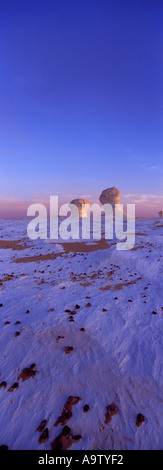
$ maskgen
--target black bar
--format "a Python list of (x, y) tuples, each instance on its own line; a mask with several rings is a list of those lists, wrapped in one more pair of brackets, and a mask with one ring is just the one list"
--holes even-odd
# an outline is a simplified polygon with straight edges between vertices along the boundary
[(9, 450), (1, 448), (0, 453), (0, 463), (4, 462), (4, 466), (9, 465), (11, 469), (13, 466), (22, 467), (24, 463), (30, 470), (30, 466), (40, 468), (44, 465), (48, 466), (49, 464), (53, 469), (53, 465), (61, 466), (67, 468), (71, 468), (75, 464), (76, 469), (82, 465), (83, 469), (91, 466), (95, 467), (103, 465), (106, 466), (112, 466), (123, 465), (120, 468), (126, 465), (136, 465), (155, 466), (161, 462), (162, 458), (162, 450), (133, 450), (95, 451), (96, 450), (88, 451), (59, 451), (61, 452), (34, 450)]

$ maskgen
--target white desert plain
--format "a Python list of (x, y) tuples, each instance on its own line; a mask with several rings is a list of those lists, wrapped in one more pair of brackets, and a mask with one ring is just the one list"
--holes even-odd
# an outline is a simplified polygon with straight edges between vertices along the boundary
[(103, 239), (99, 241), (71, 241), (54, 243), (50, 240), (30, 241), (26, 233), (27, 220), (1, 220), (0, 229), (0, 342), (1, 352), (0, 375), (1, 419), (0, 434), (0, 445), (10, 449), (97, 449), (162, 449), (163, 423), (162, 417), (163, 409), (162, 325), (163, 319), (163, 225), (160, 218), (152, 219), (136, 220), (136, 246), (130, 251), (117, 251), (114, 242)]

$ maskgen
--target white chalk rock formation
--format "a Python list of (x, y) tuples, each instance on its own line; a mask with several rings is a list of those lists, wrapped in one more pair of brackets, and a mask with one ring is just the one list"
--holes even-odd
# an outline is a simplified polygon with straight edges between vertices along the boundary
[(91, 204), (87, 200), (83, 199), (79, 199), (81, 198), (72, 200), (70, 204), (73, 204), (77, 206), (79, 213), (79, 217), (87, 217), (87, 211), (89, 208)]
[(120, 202), (121, 192), (115, 187), (110, 187), (112, 188), (108, 188), (104, 190), (103, 190), (99, 198), (100, 202), (103, 206), (105, 204), (109, 204), (113, 205), (116, 204), (120, 204)]
[(163, 217), (163, 211), (159, 211), (159, 213), (158, 213), (160, 217)]

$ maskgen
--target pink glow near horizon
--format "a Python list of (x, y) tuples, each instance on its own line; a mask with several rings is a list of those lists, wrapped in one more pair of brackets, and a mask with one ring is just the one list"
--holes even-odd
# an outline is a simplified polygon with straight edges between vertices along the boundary
[[(129, 194), (131, 195), (125, 195), (121, 198), (121, 202), (124, 206), (124, 210), (126, 210), (126, 204), (135, 203), (136, 209), (136, 217), (158, 217), (158, 212), (163, 209), (163, 196), (147, 195), (143, 195), (139, 194), (135, 195)], [(27, 210), (30, 204), (36, 203), (40, 203), (45, 205), (49, 213), (49, 200), (42, 199), (27, 201), (11, 198), (7, 199), (3, 198), (0, 198), (0, 219), (17, 218), (25, 218), (27, 215)], [(59, 200), (59, 206), (65, 203), (70, 202), (68, 196), (66, 201), (65, 197), (63, 201), (62, 196)], [(98, 197), (93, 199), (89, 198), (91, 203), (95, 202), (98, 203)]]

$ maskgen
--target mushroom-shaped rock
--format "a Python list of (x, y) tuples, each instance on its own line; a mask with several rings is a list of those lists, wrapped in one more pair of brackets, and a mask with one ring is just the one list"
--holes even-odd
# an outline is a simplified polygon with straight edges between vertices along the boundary
[(163, 211), (159, 211), (159, 216), (162, 217), (163, 217)]
[(110, 187), (112, 188), (108, 188), (104, 190), (103, 190), (99, 198), (100, 202), (103, 206), (105, 204), (109, 204), (113, 205), (116, 204), (120, 204), (120, 202), (121, 192), (115, 187)]
[(79, 199), (81, 198), (72, 200), (70, 204), (75, 204), (78, 209), (79, 213), (79, 217), (87, 217), (87, 212), (91, 204), (87, 200), (83, 199)]

